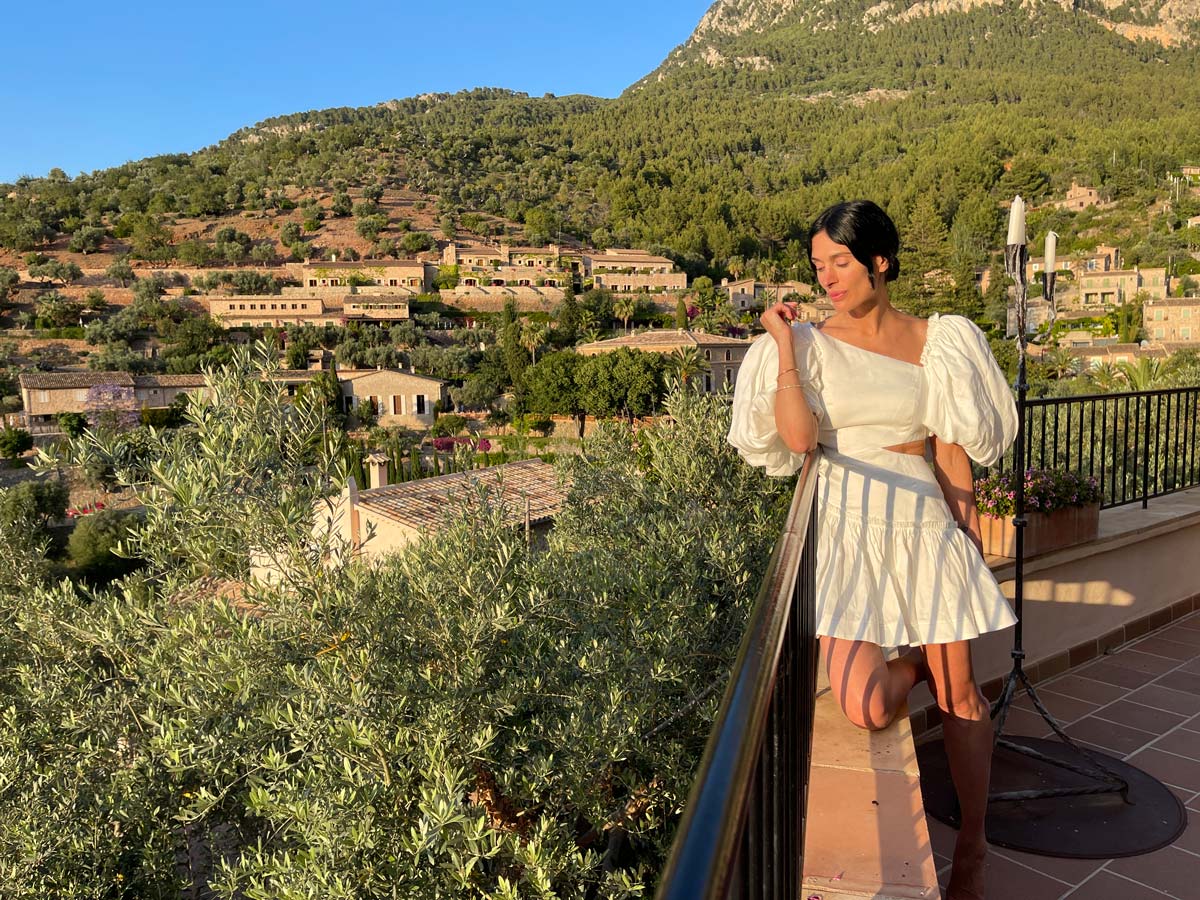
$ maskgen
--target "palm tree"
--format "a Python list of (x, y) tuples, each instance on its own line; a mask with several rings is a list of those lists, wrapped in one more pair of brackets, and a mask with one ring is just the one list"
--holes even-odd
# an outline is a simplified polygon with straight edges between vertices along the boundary
[(726, 263), (726, 268), (734, 280), (739, 280), (746, 270), (746, 261), (741, 255), (734, 255), (729, 258)]
[(629, 329), (628, 322), (635, 316), (637, 309), (637, 298), (632, 295), (622, 296), (615, 300), (613, 304), (613, 310), (616, 317), (622, 320), (624, 326), (627, 334)]
[(1149, 357), (1141, 357), (1134, 363), (1123, 361), (1119, 362), (1116, 367), (1122, 377), (1131, 389), (1136, 391), (1151, 390), (1167, 386), (1174, 367), (1170, 360), (1161, 360)]
[(1087, 373), (1087, 377), (1094, 387), (1101, 392), (1108, 393), (1116, 391), (1122, 382), (1121, 374), (1113, 363), (1105, 361), (1098, 364)]
[(710, 370), (710, 365), (701, 355), (696, 347), (687, 347), (678, 349), (667, 356), (665, 362), (669, 372), (679, 378), (684, 385), (688, 384), (690, 378)]
[(758, 268), (759, 278), (765, 282), (776, 286), (776, 303), (780, 298), (780, 290), (779, 285), (782, 279), (782, 268), (778, 262), (774, 260), (767, 260), (760, 263)]
[(1067, 348), (1060, 347), (1052, 350), (1043, 355), (1042, 361), (1055, 379), (1073, 378), (1081, 372), (1081, 360), (1072, 354)]
[(536, 350), (545, 343), (548, 332), (547, 326), (540, 322), (526, 323), (522, 330), (518, 343), (532, 354), (532, 363), (536, 364)]

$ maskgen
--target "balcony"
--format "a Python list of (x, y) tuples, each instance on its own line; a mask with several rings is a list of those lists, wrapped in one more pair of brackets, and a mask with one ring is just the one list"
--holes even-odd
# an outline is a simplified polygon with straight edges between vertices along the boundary
[[(779, 540), (660, 886), (659, 898), (796, 897), (819, 900), (938, 898), (949, 874), (955, 832), (924, 813), (915, 747), (940, 735), (937, 709), (923, 685), (910, 696), (911, 713), (880, 733), (860, 731), (844, 720), (818, 670), (810, 604), (815, 531), (810, 529), (815, 473), (809, 464), (799, 478), (787, 525)], [(1168, 785), (1190, 813), (1200, 814), (1200, 568), (1192, 563), (1200, 538), (1200, 477), (1194, 452), (1200, 416), (1199, 389), (1034, 402), (1027, 411), (1028, 454), (1022, 465), (1052, 465), (1097, 475), (1105, 485), (1106, 497), (1098, 539), (1025, 561), (1025, 667), (1044, 701), (1076, 742), (1128, 761)], [(1108, 860), (1059, 859), (993, 848), (988, 871), (988, 900), (1080, 900), (1194, 898), (1200, 879), (1200, 828), (1190, 826), (1170, 846), (1146, 855)], [(1011, 664), (1012, 631), (981, 636), (973, 645), (977, 678), (992, 700)], [(1051, 731), (1022, 696), (1010, 712), (1004, 733), (1044, 737)], [(1009, 597), (1014, 588), (1012, 560), (994, 558), (987, 561)]]

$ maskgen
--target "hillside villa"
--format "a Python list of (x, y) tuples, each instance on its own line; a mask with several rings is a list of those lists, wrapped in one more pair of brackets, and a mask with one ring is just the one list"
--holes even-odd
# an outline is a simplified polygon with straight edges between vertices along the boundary
[(760, 282), (754, 279), (744, 279), (733, 281), (723, 278), (720, 288), (726, 295), (736, 311), (741, 312), (761, 310), (778, 298), (804, 299), (811, 298), (814, 292), (811, 285), (797, 281), (788, 281), (777, 283)]
[(675, 270), (674, 263), (669, 259), (640, 250), (610, 248), (602, 252), (588, 251), (583, 253), (584, 274), (591, 278), (594, 286), (618, 292), (645, 291), (681, 291), (687, 288), (687, 274)]
[(1078, 276), (1078, 284), (1081, 301), (1085, 307), (1109, 307), (1132, 301), (1140, 292), (1146, 294), (1150, 299), (1163, 300), (1168, 297), (1170, 286), (1170, 278), (1164, 268), (1135, 268), (1127, 270), (1088, 271)]
[[(18, 379), (23, 405), (21, 426), (36, 434), (61, 433), (56, 418), (61, 413), (88, 413), (88, 392), (97, 385), (113, 385), (131, 390), (131, 409), (166, 409), (180, 394), (205, 392), (204, 375), (136, 375), (126, 372), (83, 372), (23, 373)], [(344, 413), (355, 414), (368, 408), (378, 417), (379, 424), (426, 428), (434, 423), (434, 405), (448, 403), (447, 384), (441, 380), (396, 369), (337, 370), (341, 394), (341, 406)], [(273, 380), (291, 396), (321, 373), (317, 370), (279, 370)]]
[(1188, 344), (1200, 344), (1200, 297), (1151, 299), (1143, 307), (1143, 325), (1147, 335), (1151, 340)]
[(1082, 186), (1073, 181), (1064, 199), (1050, 202), (1045, 206), (1076, 212), (1081, 211), (1093, 206), (1097, 206), (1101, 203), (1099, 193), (1096, 189)]

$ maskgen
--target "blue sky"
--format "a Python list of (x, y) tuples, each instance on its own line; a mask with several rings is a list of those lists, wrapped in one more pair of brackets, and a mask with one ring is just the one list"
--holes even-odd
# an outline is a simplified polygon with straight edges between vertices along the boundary
[(479, 86), (503, 87), (536, 95), (584, 93), (611, 98), (652, 69), (693, 30), (712, 0), (609, 0), (602, 4), (562, 0), (423, 2), (265, 2), (151, 3), (140, 1), (111, 4), (65, 2), (5, 4), (5, 43), (0, 57), (0, 183), (61, 168), (71, 176), (160, 153), (193, 151), (270, 116), (334, 106), (362, 106), (430, 91), (452, 91)]

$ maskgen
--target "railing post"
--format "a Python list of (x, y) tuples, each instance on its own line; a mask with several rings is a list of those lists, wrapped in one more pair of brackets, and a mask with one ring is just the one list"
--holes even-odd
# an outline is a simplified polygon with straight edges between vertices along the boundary
[(1145, 432), (1143, 439), (1143, 456), (1142, 465), (1143, 469), (1142, 486), (1142, 504), (1144, 510), (1148, 507), (1148, 500), (1151, 492), (1149, 483), (1151, 467), (1150, 458), (1150, 412), (1151, 406), (1149, 394), (1139, 398), (1145, 402), (1146, 411), (1144, 424)]

